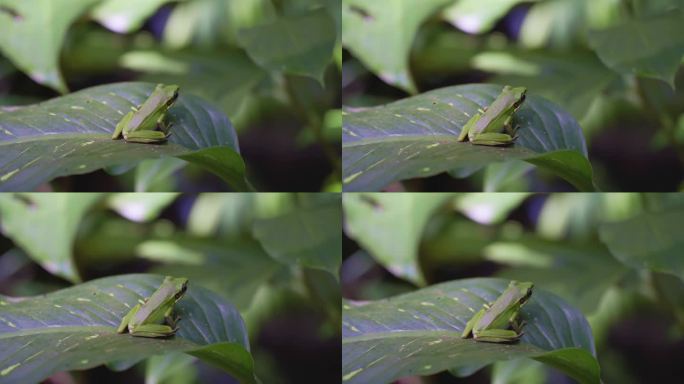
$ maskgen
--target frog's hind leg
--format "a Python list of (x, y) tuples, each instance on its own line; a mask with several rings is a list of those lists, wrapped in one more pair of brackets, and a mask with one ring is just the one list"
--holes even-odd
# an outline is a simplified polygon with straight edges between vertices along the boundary
[(496, 329), (491, 329), (489, 330), (483, 330), (474, 335), (475, 340), (485, 342), (503, 343), (510, 342), (514, 342), (518, 340), (520, 336), (518, 333), (512, 330)]
[(471, 143), (476, 145), (499, 146), (504, 146), (509, 145), (513, 143), (513, 139), (510, 135), (502, 133), (481, 133), (471, 140)]

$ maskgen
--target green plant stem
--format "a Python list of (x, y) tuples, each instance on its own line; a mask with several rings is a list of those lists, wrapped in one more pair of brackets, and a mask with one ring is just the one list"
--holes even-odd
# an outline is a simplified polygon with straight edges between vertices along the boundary
[(297, 97), (289, 77), (285, 75), (284, 80), (286, 92), (291, 103), (297, 113), (306, 123), (306, 124), (312, 131), (316, 140), (322, 148), (325, 154), (332, 166), (334, 175), (336, 179), (341, 179), (341, 162), (340, 157), (335, 149), (326, 141), (323, 133), (322, 120), (319, 115), (305, 106)]

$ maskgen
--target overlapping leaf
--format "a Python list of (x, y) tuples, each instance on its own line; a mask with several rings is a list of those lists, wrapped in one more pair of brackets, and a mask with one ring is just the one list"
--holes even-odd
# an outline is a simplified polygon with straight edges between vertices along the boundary
[(159, 287), (163, 277), (154, 275), (124, 275), (100, 279), (42, 296), (23, 299), (0, 298), (0, 383), (36, 383), (59, 371), (88, 369), (104, 363), (124, 360), (133, 361), (157, 354), (172, 352), (190, 353), (229, 372), (244, 383), (255, 383), (245, 326), (239, 313), (232, 305), (217, 295), (190, 282), (186, 296), (176, 304), (175, 311), (181, 318), (178, 332), (171, 338), (158, 339), (134, 337), (127, 334), (117, 334), (116, 329), (121, 319), (136, 303), (149, 295)]
[(589, 325), (581, 313), (556, 296), (537, 289), (520, 313), (526, 323), (523, 335), (519, 342), (511, 344), (483, 343), (459, 337), (465, 324), (477, 310), (500, 295), (510, 281), (498, 279), (467, 279), (444, 283), (410, 293), (375, 302), (347, 303), (343, 305), (343, 376), (342, 383), (387, 383), (401, 377), (412, 375), (428, 375), (449, 369), (462, 372), (474, 370), (496, 361), (526, 357), (533, 358), (555, 367), (582, 383), (600, 383), (599, 367), (595, 357), (595, 349)]
[(465, 168), (472, 169), (496, 162), (511, 160), (524, 160), (554, 172), (581, 190), (593, 190), (592, 170), (588, 160), (586, 146), (580, 126), (569, 114), (545, 99), (530, 95), (515, 116), (514, 123), (519, 126), (517, 141), (510, 147), (477, 146), (466, 142), (458, 142), (457, 137), (462, 127), (477, 110), (489, 105), (501, 91), (502, 86), (476, 84), (443, 88), (382, 106), (354, 111), (347, 111), (344, 116), (343, 135), (343, 181), (345, 191), (372, 191), (381, 189), (394, 181), (431, 176), (442, 172)]
[(35, 105), (0, 112), (0, 190), (31, 190), (43, 183), (60, 176), (86, 173), (108, 166), (133, 163), (144, 159), (173, 156), (201, 165), (220, 176), (236, 189), (250, 189), (244, 177), (244, 164), (240, 156), (236, 134), (226, 116), (195, 96), (181, 92), (178, 102), (168, 111), (168, 120), (172, 124), (171, 135), (167, 143), (157, 145), (128, 143), (122, 140), (111, 140), (111, 134), (116, 124), (132, 107), (138, 106), (151, 94), (154, 84), (144, 83), (119, 83), (91, 88)]

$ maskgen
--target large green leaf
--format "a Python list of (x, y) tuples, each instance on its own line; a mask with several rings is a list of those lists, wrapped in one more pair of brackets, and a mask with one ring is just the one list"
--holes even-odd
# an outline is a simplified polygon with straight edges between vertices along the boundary
[(663, 15), (640, 19), (634, 19), (607, 29), (594, 31), (589, 34), (589, 43), (604, 63), (612, 69), (625, 74), (636, 74), (658, 78), (673, 84), (675, 75), (684, 54), (684, 10), (680, 9), (669, 12)]
[(58, 63), (59, 56), (66, 32), (71, 24), (82, 14), (100, 0), (0, 0), (0, 49), (15, 65), (38, 83), (48, 86), (63, 93), (67, 91)]
[(381, 189), (395, 181), (419, 177), (425, 177), (456, 169), (472, 169), (496, 162), (511, 160), (524, 160), (553, 171), (581, 190), (593, 190), (592, 169), (587, 157), (586, 145), (579, 125), (571, 116), (552, 103), (531, 94), (514, 117), (519, 128), (517, 141), (508, 148), (473, 145), (468, 142), (458, 142), (457, 137), (462, 127), (477, 110), (491, 104), (503, 87), (495, 85), (472, 84), (442, 88), (382, 106), (346, 112), (344, 117), (343, 134), (343, 179), (345, 191), (373, 191)]
[[(542, 96), (563, 107), (578, 120), (584, 118), (595, 99), (599, 96), (610, 83), (618, 78), (615, 72), (606, 67), (594, 53), (587, 51), (522, 51), (488, 51), (478, 53), (472, 60), (473, 67), (484, 71), (497, 73), (489, 82), (500, 84), (509, 84), (515, 86), (526, 86), (529, 92)], [(573, 81), (569, 83), (568, 79), (572, 77)]]
[(592, 314), (597, 311), (602, 297), (624, 277), (627, 269), (613, 258), (605, 247), (590, 246), (565, 240), (561, 241), (547, 241), (533, 237), (525, 237), (514, 242), (498, 241), (487, 246), (484, 250), (487, 260), (510, 266), (498, 271), (497, 276), (517, 280), (534, 281), (537, 286), (564, 297), (572, 304), (587, 314)]
[(222, 295), (230, 300), (239, 310), (247, 310), (252, 303), (257, 290), (285, 266), (271, 258), (262, 248), (259, 243), (252, 240), (246, 241), (229, 240), (212, 238), (196, 238), (176, 235), (169, 239), (150, 240), (140, 244), (136, 250), (140, 256), (157, 261), (166, 261), (166, 264), (155, 268), (153, 272), (168, 275), (183, 275)]
[(460, 335), (467, 321), (486, 303), (493, 301), (506, 287), (509, 281), (500, 279), (464, 279), (440, 284), (406, 294), (379, 301), (358, 303), (348, 302), (343, 305), (342, 379), (343, 383), (385, 383), (408, 375), (428, 375), (447, 370), (470, 372), (497, 361), (528, 357), (556, 367), (581, 383), (600, 383), (599, 369), (590, 327), (582, 314), (555, 295), (536, 289), (530, 300), (522, 309), (521, 314), (526, 323), (523, 336), (518, 343), (508, 344), (475, 342), (472, 338), (463, 340)]
[(124, 315), (139, 301), (150, 295), (161, 284), (162, 276), (150, 275), (122, 275), (100, 279), (45, 295), (20, 299), (0, 296), (0, 383), (35, 383), (58, 371), (88, 369), (105, 363), (124, 360), (133, 361), (157, 354), (172, 352), (184, 352), (192, 354), (230, 373), (242, 382), (254, 384), (253, 364), (245, 327), (239, 312), (228, 302), (219, 296), (190, 282), (186, 295), (174, 308), (180, 318), (179, 329), (174, 337), (163, 339), (133, 337), (128, 334), (117, 334), (115, 329)]
[(241, 30), (238, 37), (240, 43), (254, 61), (264, 68), (275, 71), (283, 71), (287, 73), (308, 76), (322, 82), (325, 68), (331, 61), (337, 35), (335, 26), (335, 22), (325, 9), (321, 8), (301, 15), (281, 17), (270, 23)]
[(647, 212), (626, 220), (602, 225), (599, 229), (600, 238), (607, 245), (614, 256), (626, 265), (636, 268), (647, 268), (655, 271), (672, 274), (684, 280), (684, 240), (682, 236), (681, 226), (684, 221), (684, 210), (681, 206), (660, 212)]
[(127, 52), (122, 56), (121, 61), (122, 66), (134, 70), (144, 72), (143, 80), (157, 83), (178, 84), (182, 90), (199, 96), (205, 99), (210, 100), (224, 111), (235, 124), (234, 119), (253, 90), (265, 76), (266, 72), (259, 67), (241, 50), (224, 50), (187, 50), (183, 51), (153, 50), (140, 50)]
[(80, 277), (73, 259), (73, 245), (81, 220), (91, 206), (101, 198), (101, 194), (91, 193), (49, 194), (39, 193), (30, 194), (0, 194), (0, 228), (5, 236), (9, 237), (33, 259), (49, 272), (73, 282), (80, 282)]
[(430, 16), (454, 0), (397, 0), (390, 2), (359, 0), (342, 0), (342, 37), (343, 45), (348, 49), (373, 72), (385, 82), (411, 93), (416, 93), (416, 88), (409, 70), (409, 53), (416, 33), (420, 25)]
[(240, 156), (236, 135), (227, 117), (202, 100), (181, 90), (181, 95), (175, 106), (168, 111), (169, 120), (173, 125), (168, 142), (160, 145), (127, 143), (122, 140), (111, 140), (111, 133), (121, 117), (133, 107), (141, 104), (150, 94), (155, 85), (148, 83), (120, 83), (90, 88), (42, 103), (0, 112), (0, 190), (31, 190), (43, 183), (60, 176), (88, 173), (100, 168), (121, 164), (129, 164), (146, 159), (173, 156), (201, 165), (218, 175), (231, 184), (234, 189), (250, 189), (244, 177), (244, 164)]
[(260, 241), (264, 249), (275, 259), (287, 264), (298, 264), (305, 267), (323, 269), (338, 277), (339, 269), (342, 259), (342, 210), (339, 194), (321, 194), (320, 201), (314, 201), (309, 204), (302, 204), (289, 212), (275, 217), (259, 219), (254, 222), (253, 231), (254, 237)]
[(448, 194), (435, 194), (431, 193), (417, 194), (350, 193), (344, 194), (343, 203), (345, 218), (345, 230), (348, 236), (356, 241), (390, 272), (398, 277), (406, 279), (418, 285), (423, 285), (425, 281), (418, 263), (418, 249), (425, 225), (437, 209), (454, 195)]

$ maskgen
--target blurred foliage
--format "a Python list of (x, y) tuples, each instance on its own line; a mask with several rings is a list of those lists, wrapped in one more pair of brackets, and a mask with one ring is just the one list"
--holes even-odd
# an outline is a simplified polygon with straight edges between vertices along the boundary
[[(183, 195), (173, 193), (61, 194), (24, 193), (0, 195), (0, 272), (0, 293), (12, 296), (33, 296), (69, 286), (68, 280), (79, 287), (78, 282), (130, 272), (144, 272), (188, 277), (191, 284), (209, 288), (234, 305), (245, 320), (256, 374), (265, 382), (298, 383), (308, 378), (321, 382), (331, 382), (339, 379), (340, 292), (338, 274), (341, 257), (341, 198), (339, 194), (215, 194)], [(86, 381), (97, 381), (102, 374), (130, 382), (140, 382), (140, 376), (157, 383), (175, 382), (167, 367), (172, 366), (188, 381), (233, 382), (222, 373), (185, 355), (166, 355), (149, 359), (146, 364), (137, 365), (135, 370), (115, 374), (101, 369), (70, 373)]]
[[(340, 189), (339, 144), (342, 120), (329, 117), (339, 112), (341, 52), (340, 0), (191, 0), (179, 1), (157, 0), (36, 0), (28, 1), (0, 0), (0, 105), (16, 106), (48, 99), (56, 95), (47, 88), (62, 93), (104, 83), (134, 80), (178, 84), (182, 93), (194, 94), (213, 102), (229, 117), (239, 136), (241, 153), (245, 160), (249, 180), (259, 190), (333, 191)], [(47, 190), (128, 190), (147, 191), (182, 190), (196, 191), (223, 190), (227, 186), (200, 169), (172, 159), (164, 159), (154, 166), (145, 165), (146, 171), (132, 170), (114, 178), (101, 172), (59, 180), (41, 188)]]
[[(419, 193), (409, 194), (358, 193), (345, 195), (343, 201), (344, 210), (345, 246), (341, 275), (343, 297), (353, 300), (375, 300), (413, 291), (442, 282), (472, 277), (491, 276), (534, 282), (535, 286), (556, 294), (586, 315), (592, 328), (604, 382), (647, 382), (667, 380), (664, 370), (669, 373), (682, 371), (676, 354), (682, 353), (682, 338), (684, 334), (684, 278), (681, 255), (684, 249), (681, 225), (684, 220), (684, 194), (597, 193), (525, 194), (496, 193), (440, 194)], [(497, 362), (489, 373), (499, 382), (560, 383), (558, 372), (530, 360), (515, 360), (507, 363)], [(411, 229), (414, 253), (384, 252), (383, 244), (407, 237), (407, 227)], [(393, 218), (373, 227), (381, 228), (381, 236), (359, 236), (359, 231), (382, 216)], [(411, 265), (425, 281), (417, 281), (394, 265)], [(448, 374), (440, 374), (427, 380), (433, 383), (454, 382)], [(411, 212), (425, 212), (418, 221)], [(484, 379), (480, 373), (471, 381), (480, 382)], [(647, 357), (638, 351), (651, 350)]]
[[(530, 94), (543, 96), (567, 110), (583, 127), (597, 184), (603, 190), (648, 191), (672, 191), (684, 188), (684, 143), (681, 139), (681, 117), (684, 112), (684, 78), (681, 65), (684, 54), (684, 6), (680, 0), (538, 0), (534, 1), (500, 0), (394, 1), (391, 5), (361, 0), (343, 0), (343, 101), (345, 106), (355, 108), (386, 103), (420, 92), (457, 84), (485, 82), (527, 87)], [(491, 165), (464, 180), (454, 180), (445, 174), (403, 183), (403, 190), (496, 190), (501, 191), (568, 190), (569, 186), (547, 172), (528, 167), (506, 182), (492, 183), (492, 169), (501, 166)], [(450, 175), (461, 179), (473, 172)]]

